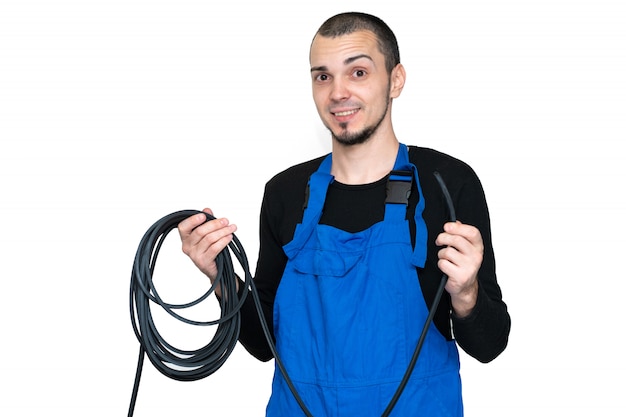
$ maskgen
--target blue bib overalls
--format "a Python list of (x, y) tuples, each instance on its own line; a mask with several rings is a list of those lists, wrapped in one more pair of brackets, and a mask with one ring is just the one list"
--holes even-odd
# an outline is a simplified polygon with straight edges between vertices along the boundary
[[(401, 143), (394, 169), (412, 172), (420, 196), (415, 216), (416, 226), (415, 249), (412, 245), (405, 204), (386, 203), (384, 220), (361, 232), (351, 233), (319, 223), (328, 186), (334, 180), (330, 173), (333, 155), (328, 155), (309, 181), (309, 196), (302, 223), (297, 225), (293, 240), (283, 247), (288, 261), (276, 295), (274, 307), (274, 330), (278, 353), (299, 394), (314, 417), (379, 417), (393, 396), (407, 368), (428, 313), (421, 291), (416, 267), (424, 267), (427, 233), (422, 213), (425, 204), (415, 166), (409, 163), (407, 147)], [(391, 415), (401, 417), (420, 416), (463, 416), (458, 352), (454, 341), (447, 341), (432, 323), (411, 378)], [(267, 413), (267, 417), (291, 417), (304, 416), (280, 372), (276, 369)]]

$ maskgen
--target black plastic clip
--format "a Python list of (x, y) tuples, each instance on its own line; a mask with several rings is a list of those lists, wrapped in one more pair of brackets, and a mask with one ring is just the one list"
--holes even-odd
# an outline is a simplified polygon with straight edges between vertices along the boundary
[(412, 171), (392, 171), (389, 176), (387, 183), (386, 190), (387, 195), (385, 203), (398, 204), (403, 204), (408, 205), (408, 201), (411, 193), (413, 175)]

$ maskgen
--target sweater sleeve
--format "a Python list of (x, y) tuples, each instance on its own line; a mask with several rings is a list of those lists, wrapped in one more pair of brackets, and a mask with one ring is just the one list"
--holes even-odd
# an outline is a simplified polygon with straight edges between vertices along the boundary
[(425, 209), (423, 214), (428, 230), (428, 255), (425, 267), (418, 273), (426, 303), (431, 305), (442, 275), (437, 265), (439, 247), (435, 243), (436, 236), (443, 231), (443, 224), (449, 220), (449, 216), (442, 192), (433, 174), (436, 170), (441, 174), (451, 195), (457, 218), (461, 222), (477, 227), (481, 234), (484, 245), (483, 261), (478, 273), (479, 292), (476, 305), (468, 317), (462, 319), (451, 314), (450, 294), (444, 293), (434, 318), (434, 323), (444, 336), (450, 339), (454, 338), (459, 346), (469, 355), (481, 362), (489, 362), (499, 355), (507, 346), (510, 327), (510, 318), (496, 276), (496, 265), (492, 240), (490, 218), (485, 195), (481, 182), (473, 169), (466, 163), (443, 153), (428, 148), (410, 147), (410, 159), (418, 168), (420, 181), (426, 201)]
[[(257, 265), (254, 282), (260, 300), (264, 318), (273, 340), (273, 303), (277, 289), (279, 283), (286, 264), (286, 258), (274, 230), (271, 226), (272, 220), (271, 211), (268, 207), (267, 187), (261, 209), (259, 228), (260, 232), (259, 261)], [(262, 327), (257, 309), (252, 294), (248, 294), (240, 312), (241, 316), (241, 327), (239, 341), (251, 355), (262, 361), (268, 361), (273, 358), (273, 354), (267, 341), (267, 337)], [(243, 284), (239, 289), (242, 291)]]
[(496, 277), (496, 266), (492, 238), (489, 213), (483, 188), (474, 171), (468, 168), (469, 172), (465, 177), (462, 187), (456, 191), (456, 198), (457, 214), (461, 222), (475, 226), (480, 230), (484, 245), (483, 261), (478, 273), (479, 292), (476, 305), (468, 317), (462, 318), (456, 317), (453, 313), (451, 319), (454, 336), (459, 346), (468, 354), (483, 363), (489, 362), (496, 358), (507, 346), (511, 322), (507, 307), (502, 298), (501, 290)]
[(457, 342), (462, 349), (471, 356), (483, 363), (489, 362), (496, 358), (505, 348), (508, 342), (508, 338), (510, 327), (510, 318), (506, 310), (506, 306), (502, 303), (492, 299), (487, 293), (483, 287), (479, 286), (479, 292), (476, 306), (470, 315), (463, 318), (459, 318), (452, 314), (452, 321)]

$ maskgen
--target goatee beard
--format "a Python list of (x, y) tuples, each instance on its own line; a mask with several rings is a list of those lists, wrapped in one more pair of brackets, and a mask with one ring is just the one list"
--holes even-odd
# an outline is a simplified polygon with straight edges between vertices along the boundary
[(377, 122), (370, 126), (366, 127), (362, 130), (358, 132), (351, 132), (347, 131), (348, 123), (340, 123), (341, 133), (337, 134), (334, 132), (327, 126), (334, 140), (345, 146), (352, 146), (362, 144), (368, 141), (370, 138), (377, 130), (385, 118), (389, 109), (390, 100), (389, 99), (389, 95), (387, 95), (385, 109), (380, 118)]
[(339, 125), (342, 129), (342, 133), (338, 135), (331, 131), (332, 137), (339, 143), (343, 145), (348, 146), (358, 145), (366, 142), (370, 138), (377, 128), (380, 123), (377, 126), (371, 127), (365, 129), (359, 132), (348, 132), (345, 125)]

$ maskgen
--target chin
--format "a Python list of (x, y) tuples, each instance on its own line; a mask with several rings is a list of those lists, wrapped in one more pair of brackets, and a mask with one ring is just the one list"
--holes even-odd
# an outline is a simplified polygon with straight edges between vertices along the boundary
[(338, 143), (345, 146), (350, 146), (359, 145), (364, 143), (368, 141), (371, 135), (341, 135), (339, 136), (333, 135), (334, 140)]

